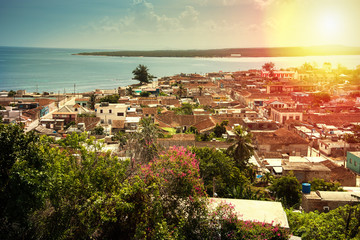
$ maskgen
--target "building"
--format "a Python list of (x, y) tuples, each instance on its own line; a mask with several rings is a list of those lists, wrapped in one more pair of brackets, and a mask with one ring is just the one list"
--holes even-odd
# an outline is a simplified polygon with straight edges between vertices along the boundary
[(291, 172), (293, 172), (294, 176), (297, 178), (300, 183), (312, 181), (315, 178), (319, 179), (323, 179), (325, 181), (330, 181), (331, 177), (331, 170), (327, 167), (324, 165), (320, 163), (316, 163), (296, 162), (286, 162), (286, 163), (282, 165), (283, 171), (283, 175), (287, 175)]
[(302, 121), (303, 119), (303, 113), (297, 110), (298, 109), (288, 108), (271, 108), (271, 111), (270, 118), (275, 121), (281, 123), (279, 124), (283, 124), (288, 120), (295, 120)]
[(115, 120), (125, 120), (126, 118), (127, 108), (128, 110), (129, 106), (124, 104), (123, 104), (100, 103), (95, 105), (95, 109), (96, 117), (99, 117), (100, 119), (101, 124), (111, 124)]
[(327, 212), (329, 211), (345, 205), (359, 204), (360, 200), (360, 193), (352, 192), (346, 192), (324, 191), (317, 191), (315, 192), (313, 191), (308, 194), (302, 194), (302, 201), (301, 206), (305, 212), (315, 211), (316, 210), (320, 212)]
[(307, 156), (308, 148), (308, 141), (302, 138), (298, 135), (284, 128), (281, 128), (277, 130), (272, 132), (265, 131), (267, 132), (253, 132), (254, 137), (255, 139), (253, 143), (255, 144), (257, 148), (260, 153), (271, 152), (278, 152), (282, 154), (287, 154), (290, 156)]
[(351, 170), (358, 174), (360, 174), (360, 151), (356, 151), (358, 152), (347, 152), (347, 158), (346, 167)]
[(349, 144), (346, 142), (342, 140), (332, 139), (320, 139), (318, 140), (319, 144), (319, 151), (323, 154), (327, 155), (328, 156), (335, 156), (333, 157), (345, 156), (345, 149), (349, 147)]
[[(282, 71), (276, 70), (272, 72), (272, 76), (271, 77), (281, 79), (294, 79), (295, 73), (294, 71)], [(262, 71), (261, 73), (261, 77), (268, 78), (269, 78), (271, 74), (271, 72), (269, 71)]]

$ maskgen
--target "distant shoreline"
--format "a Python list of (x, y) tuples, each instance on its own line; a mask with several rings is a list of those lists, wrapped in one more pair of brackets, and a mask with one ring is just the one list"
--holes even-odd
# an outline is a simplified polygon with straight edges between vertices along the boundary
[(232, 58), (255, 57), (293, 57), (316, 56), (346, 55), (360, 55), (360, 47), (331, 46), (321, 46), (317, 47), (293, 47), (271, 48), (238, 48), (220, 49), (198, 50), (164, 50), (142, 51), (112, 51), (90, 52), (76, 53), (72, 55), (98, 56), (127, 57), (171, 57), (180, 58), (184, 57), (199, 58)]

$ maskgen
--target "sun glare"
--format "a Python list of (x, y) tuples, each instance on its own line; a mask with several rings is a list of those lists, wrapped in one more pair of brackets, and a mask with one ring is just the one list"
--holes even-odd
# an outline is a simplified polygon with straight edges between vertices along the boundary
[(320, 31), (325, 35), (329, 37), (330, 36), (332, 36), (338, 34), (340, 30), (340, 21), (339, 17), (335, 14), (327, 13), (329, 14), (325, 14), (321, 17), (319, 25)]

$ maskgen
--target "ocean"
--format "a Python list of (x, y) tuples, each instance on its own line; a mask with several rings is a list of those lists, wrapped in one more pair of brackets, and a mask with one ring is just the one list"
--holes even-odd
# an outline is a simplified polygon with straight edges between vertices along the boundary
[(340, 64), (350, 69), (355, 69), (357, 65), (360, 65), (360, 55), (328, 56), (253, 58), (168, 58), (146, 57), (117, 57), (95, 56), (87, 56), (71, 55), (81, 52), (108, 51), (106, 50), (39, 48), (9, 47), (0, 47), (0, 90), (15, 90), (24, 89), (29, 92), (73, 92), (75, 83), (75, 92), (82, 92), (91, 91), (97, 89), (113, 89), (121, 86), (125, 86), (138, 82), (131, 79), (133, 78), (132, 71), (140, 64), (146, 65), (149, 69), (150, 73), (158, 77), (170, 76), (182, 73), (199, 73), (235, 71), (253, 69), (261, 69), (262, 65), (267, 62), (274, 62), (276, 68), (300, 67), (303, 63), (308, 62), (315, 64), (320, 67), (326, 62), (330, 62), (335, 69)]

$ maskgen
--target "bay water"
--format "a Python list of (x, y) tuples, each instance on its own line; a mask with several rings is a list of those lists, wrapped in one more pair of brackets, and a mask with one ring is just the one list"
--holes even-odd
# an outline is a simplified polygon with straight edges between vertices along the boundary
[(72, 55), (81, 52), (108, 51), (106, 50), (39, 48), (9, 47), (0, 47), (0, 90), (15, 90), (24, 89), (28, 92), (38, 91), (39, 92), (73, 92), (75, 83), (75, 92), (82, 92), (91, 91), (97, 89), (113, 89), (121, 86), (125, 86), (138, 82), (132, 79), (132, 71), (140, 64), (146, 65), (149, 69), (150, 73), (158, 77), (170, 76), (182, 73), (197, 73), (204, 74), (210, 72), (230, 72), (242, 70), (255, 69), (261, 69), (262, 65), (267, 62), (274, 62), (276, 68), (300, 67), (303, 63), (308, 62), (316, 65), (321, 68), (324, 62), (330, 62), (335, 69), (340, 64), (350, 69), (355, 69), (357, 65), (360, 65), (360, 55), (322, 56), (294, 57), (272, 57), (244, 58), (194, 58), (140, 57), (118, 57), (96, 56), (88, 56)]

